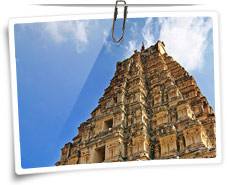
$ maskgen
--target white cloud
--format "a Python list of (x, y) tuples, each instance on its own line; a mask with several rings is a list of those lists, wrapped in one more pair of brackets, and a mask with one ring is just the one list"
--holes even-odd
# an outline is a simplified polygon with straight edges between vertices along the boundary
[(212, 22), (208, 20), (201, 18), (192, 18), (189, 17), (185, 18), (159, 18), (160, 30), (160, 40), (164, 41), (166, 47), (167, 53), (175, 58), (179, 62), (188, 70), (192, 70), (201, 69), (203, 65), (204, 61), (204, 53), (206, 48), (209, 43), (207, 38), (208, 34), (212, 27)]
[(127, 46), (127, 50), (131, 53), (136, 49), (137, 45), (135, 40), (131, 40), (130, 42), (129, 40), (129, 45)]
[(136, 40), (131, 40), (128, 42), (128, 46), (127, 44), (124, 49), (125, 49), (124, 57), (127, 58), (125, 57), (130, 57), (134, 52), (137, 48), (138, 50), (139, 45), (138, 47), (138, 44)]
[[(43, 24), (42, 28), (45, 34), (48, 34), (49, 38), (50, 39), (56, 43), (59, 44), (70, 41), (71, 42), (75, 45), (76, 51), (78, 53), (80, 53), (84, 51), (87, 47), (92, 39), (92, 37), (96, 36), (95, 31), (99, 31), (101, 26), (93, 20), (92, 24), (89, 20), (78, 20), (76, 21), (58, 22), (54, 22)], [(107, 37), (106, 25), (101, 30), (104, 37)], [(44, 38), (46, 38), (46, 35), (44, 35)], [(103, 42), (105, 42), (105, 38), (103, 40)]]
[(112, 54), (112, 41), (107, 40), (110, 32), (109, 30), (104, 30), (103, 35), (103, 43), (106, 48), (107, 51)]
[[(147, 18), (143, 27), (139, 29), (137, 24), (132, 24), (130, 29), (131, 35), (131, 40), (127, 44), (126, 48), (125, 57), (132, 53), (135, 49), (140, 49), (141, 45), (140, 40), (139, 42), (141, 36), (146, 48), (154, 44), (159, 40), (164, 41), (166, 48), (168, 54), (172, 56), (186, 68), (190, 71), (202, 68), (205, 61), (204, 56), (205, 51), (209, 43), (208, 35), (209, 32), (212, 28), (212, 23), (210, 19), (205, 19), (201, 17), (184, 17), (186, 18), (178, 17), (174, 18), (158, 18), (156, 23), (154, 18)], [(159, 30), (155, 27), (159, 27), (160, 34), (159, 38), (155, 38), (154, 33), (158, 31)]]
[[(153, 29), (152, 24), (153, 18), (147, 18), (144, 25), (141, 29), (136, 22), (133, 22), (131, 26), (130, 27), (130, 31), (131, 41), (130, 39), (125, 47), (125, 52), (124, 57), (128, 57), (134, 53), (134, 49), (135, 50), (141, 49), (142, 43), (143, 41), (144, 43), (144, 45), (148, 47), (154, 44), (154, 37), (152, 31), (153, 33), (152, 27)], [(138, 37), (142, 36), (142, 41), (139, 41)]]
[(49, 23), (44, 25), (46, 26), (43, 26), (43, 31), (46, 33), (42, 35), (45, 35), (47, 33), (50, 37), (51, 39), (57, 43), (60, 43), (65, 41), (65, 40), (61, 32), (61, 30), (59, 24), (56, 23), (56, 22), (53, 22)]
[(128, 57), (134, 53), (134, 49), (135, 50), (139, 48), (138, 38), (137, 40), (138, 34), (138, 26), (136, 22), (132, 24), (130, 28), (131, 38), (132, 39), (128, 41), (126, 46), (124, 48), (125, 50), (124, 57)]
[[(204, 61), (204, 53), (206, 48), (209, 43), (207, 37), (209, 32), (212, 28), (212, 23), (209, 19), (205, 20), (204, 18), (198, 17), (187, 17), (183, 18), (177, 17), (179, 18), (159, 18), (158, 22), (154, 22), (154, 18), (147, 18), (143, 27), (139, 28), (137, 22), (133, 23), (130, 27), (130, 39), (124, 47), (125, 51), (124, 57), (128, 57), (133, 54), (135, 49), (140, 49), (142, 40), (146, 47), (152, 45), (157, 41), (154, 35), (156, 29), (154, 29), (154, 26), (160, 26), (160, 35), (158, 39), (164, 41), (166, 48), (167, 52), (185, 67), (189, 70), (193, 70), (202, 68)], [(81, 21), (53, 22), (51, 23), (43, 24), (43, 31), (46, 39), (46, 35), (47, 33), (50, 39), (57, 43), (63, 43), (69, 41), (74, 43), (76, 50), (76, 52), (80, 53), (85, 50), (91, 41), (92, 37), (96, 37), (97, 33), (101, 37), (104, 44), (109, 52), (112, 52), (112, 41), (107, 40), (109, 33), (110, 25), (106, 25), (106, 27), (101, 26), (98, 22), (89, 22), (89, 20), (85, 20)], [(99, 33), (101, 27), (102, 32), (100, 35)]]
[(142, 30), (142, 34), (145, 46), (149, 46), (153, 45), (155, 40), (153, 35), (153, 31), (152, 27), (153, 28), (152, 24), (153, 20), (153, 18), (147, 18), (144, 26)]

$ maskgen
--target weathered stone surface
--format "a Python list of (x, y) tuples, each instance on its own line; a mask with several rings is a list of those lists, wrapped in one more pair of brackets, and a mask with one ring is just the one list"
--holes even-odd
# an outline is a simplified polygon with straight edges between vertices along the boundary
[(55, 164), (58, 165), (109, 162), (120, 161), (145, 160), (179, 158), (210, 158), (215, 157), (216, 153), (215, 134), (215, 115), (206, 98), (202, 94), (194, 79), (184, 68), (165, 52), (164, 42), (158, 41), (155, 45), (145, 49), (143, 46), (140, 53), (136, 51), (131, 57), (121, 62), (117, 63), (115, 74), (109, 85), (105, 90), (103, 97), (100, 98), (98, 106), (92, 111), (90, 119), (80, 125), (77, 136), (62, 148), (60, 160)]

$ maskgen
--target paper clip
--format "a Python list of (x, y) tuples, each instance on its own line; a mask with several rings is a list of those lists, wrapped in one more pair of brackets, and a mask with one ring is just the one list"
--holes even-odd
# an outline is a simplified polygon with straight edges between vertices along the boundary
[[(125, 25), (127, 17), (127, 12), (128, 14), (127, 10), (128, 6), (127, 6), (125, 1), (123, 0), (117, 0), (115, 6), (114, 15), (112, 27), (112, 38), (114, 42), (118, 43), (123, 39), (125, 31)], [(115, 23), (117, 18), (118, 12), (118, 3), (120, 3), (121, 2), (125, 3), (123, 4), (124, 8), (124, 18), (122, 26), (122, 33), (120, 38), (118, 39), (115, 38), (114, 30), (115, 28)]]

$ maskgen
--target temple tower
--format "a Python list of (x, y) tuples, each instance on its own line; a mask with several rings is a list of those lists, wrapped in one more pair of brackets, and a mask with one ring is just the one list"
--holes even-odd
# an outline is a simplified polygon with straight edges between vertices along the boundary
[(74, 137), (72, 142), (67, 143), (62, 149), (61, 154), (61, 158), (55, 165), (93, 163), (123, 161), (164, 159), (177, 158), (204, 158), (216, 156), (215, 131), (215, 116), (212, 108), (209, 104), (206, 98), (202, 94), (194, 79), (182, 66), (166, 53), (164, 43), (159, 40), (156, 44), (146, 49), (143, 44), (140, 52), (135, 50), (134, 54), (129, 58), (121, 62), (117, 63), (115, 74), (108, 87), (105, 89), (104, 94), (99, 100), (98, 106), (92, 111), (91, 116), (86, 122), (82, 123), (78, 129), (78, 135)]

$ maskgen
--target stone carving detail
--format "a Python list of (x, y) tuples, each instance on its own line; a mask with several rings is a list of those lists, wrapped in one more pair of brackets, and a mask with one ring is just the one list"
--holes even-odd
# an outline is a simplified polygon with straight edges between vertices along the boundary
[(61, 156), (56, 165), (108, 162), (138, 160), (164, 159), (175, 158), (191, 158), (216, 157), (215, 118), (214, 113), (207, 100), (200, 91), (193, 77), (189, 75), (182, 66), (166, 53), (163, 41), (159, 41), (154, 45), (146, 49), (143, 45), (141, 52), (136, 51), (131, 57), (121, 62), (117, 63), (115, 75), (101, 97), (97, 106), (91, 113), (91, 117), (79, 126), (78, 133), (75, 137), (72, 142), (65, 144), (61, 151)]
[(176, 135), (166, 135), (168, 136), (161, 137), (159, 138), (161, 149), (161, 156), (162, 158), (166, 158), (166, 157), (168, 158), (173, 156), (174, 158), (177, 154), (176, 155), (177, 150), (176, 137)]
[(160, 111), (162, 112), (158, 112), (156, 115), (157, 126), (168, 123), (169, 122), (168, 119), (168, 111)]

